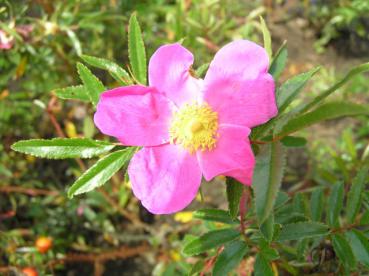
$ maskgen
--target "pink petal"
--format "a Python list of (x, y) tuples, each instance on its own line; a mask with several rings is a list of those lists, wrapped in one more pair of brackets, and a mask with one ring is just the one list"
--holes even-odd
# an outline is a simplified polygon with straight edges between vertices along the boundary
[(236, 124), (250, 128), (266, 122), (277, 114), (277, 109), (275, 97), (275, 86), (274, 81), (271, 75), (267, 73), (269, 61), (268, 56), (264, 48), (252, 42), (244, 40), (239, 40), (228, 44), (218, 51), (210, 65), (204, 81), (204, 97), (206, 102), (210, 104), (214, 110), (218, 112), (220, 123)]
[(187, 151), (180, 147), (175, 145), (166, 144), (158, 147), (146, 147), (135, 154), (130, 163), (128, 171), (133, 191), (135, 195), (150, 212), (156, 214), (167, 214), (179, 211), (189, 205), (196, 195), (201, 182), (201, 171), (196, 159), (196, 155), (190, 155)]
[(232, 125), (221, 125), (219, 128), (219, 136), (215, 149), (208, 151), (198, 151), (197, 155), (202, 172), (206, 180), (209, 181), (214, 177), (220, 175), (224, 175), (233, 177), (245, 185), (251, 185), (254, 166), (255, 164), (255, 159), (248, 138), (250, 132), (250, 128)]
[(269, 64), (269, 58), (264, 48), (253, 42), (246, 40), (236, 40), (222, 47), (216, 54), (208, 69), (205, 80), (208, 84), (219, 79), (229, 79), (236, 80), (253, 79), (262, 73), (267, 73)]
[(136, 85), (134, 86), (121, 87), (102, 93), (99, 100), (94, 118), (95, 125), (105, 134), (116, 137), (123, 145), (142, 146), (146, 146), (159, 145), (168, 142), (169, 138), (168, 130), (174, 106), (166, 97), (159, 93), (153, 88)]
[(152, 56), (149, 63), (149, 80), (150, 86), (156, 87), (161, 92), (165, 94), (170, 99), (179, 106), (186, 102), (190, 102), (197, 99), (200, 95), (202, 81), (190, 76), (190, 68), (194, 60), (192, 53), (178, 43), (161, 46)]
[(205, 90), (205, 101), (212, 107), (214, 111), (218, 112), (219, 124), (233, 124), (251, 128), (266, 122), (275, 116), (278, 112), (275, 97), (275, 86), (273, 78), (270, 74), (262, 74), (254, 79), (246, 79), (241, 81), (229, 79), (219, 79), (207, 84)]

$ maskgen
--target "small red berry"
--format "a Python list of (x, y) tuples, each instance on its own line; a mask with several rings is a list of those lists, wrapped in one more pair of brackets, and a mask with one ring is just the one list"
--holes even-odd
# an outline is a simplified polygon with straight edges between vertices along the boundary
[(52, 243), (53, 243), (51, 238), (47, 237), (39, 237), (36, 241), (36, 246), (37, 250), (41, 253), (45, 253), (52, 247)]
[(36, 270), (32, 267), (27, 267), (22, 269), (22, 273), (27, 276), (38, 276), (38, 274)]

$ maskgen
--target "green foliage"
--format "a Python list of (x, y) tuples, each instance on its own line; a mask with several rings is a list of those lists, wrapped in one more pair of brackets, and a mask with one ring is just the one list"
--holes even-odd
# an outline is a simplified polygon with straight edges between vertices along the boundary
[(286, 42), (284, 42), (280, 48), (279, 48), (272, 61), (269, 70), (269, 72), (273, 77), (275, 81), (278, 81), (279, 78), (285, 68), (287, 60), (288, 54), (286, 46)]
[(336, 253), (345, 267), (348, 271), (352, 270), (356, 265), (356, 260), (352, 251), (350, 245), (344, 236), (340, 234), (334, 234), (332, 237), (332, 242), (335, 253)]
[(356, 177), (353, 180), (347, 199), (346, 213), (347, 217), (349, 223), (353, 223), (358, 212), (361, 204), (362, 199), (362, 195), (367, 179), (368, 172), (368, 168), (367, 167), (363, 167), (358, 173)]
[(105, 184), (115, 173), (125, 165), (132, 156), (136, 148), (127, 148), (125, 149), (116, 151), (104, 157), (98, 161), (90, 168), (79, 177), (68, 190), (68, 197), (72, 198), (75, 195), (85, 193), (90, 191)]
[(193, 214), (194, 219), (195, 218), (200, 219), (207, 221), (221, 222), (222, 223), (231, 224), (238, 223), (236, 220), (232, 219), (229, 212), (224, 210), (216, 209), (199, 209), (201, 210), (196, 210)]
[(328, 226), (321, 223), (313, 222), (300, 222), (296, 223), (293, 223), (284, 225), (281, 230), (277, 238), (278, 241), (297, 240), (301, 240), (307, 238), (319, 237), (327, 235), (329, 233), (329, 229)]
[(115, 146), (108, 142), (100, 141), (95, 141), (90, 139), (82, 138), (74, 138), (70, 139), (64, 138), (53, 138), (55, 139), (47, 140), (38, 139), (19, 141), (12, 145), (12, 149), (16, 151), (32, 155), (37, 157), (53, 159), (78, 158), (89, 158), (103, 154), (108, 152), (114, 148)]
[(260, 224), (266, 220), (271, 213), (281, 184), (285, 163), (285, 159), (282, 145), (278, 142), (268, 144), (257, 157), (253, 180), (253, 187), (255, 194), (255, 205), (257, 218)]
[(234, 269), (241, 261), (247, 252), (248, 248), (245, 242), (236, 240), (236, 241), (231, 242), (224, 247), (224, 249), (218, 257), (213, 269), (213, 274), (214, 276), (219, 275), (219, 276), (226, 275)]
[(214, 230), (207, 233), (198, 238), (193, 239), (189, 243), (185, 244), (183, 249), (183, 253), (187, 255), (195, 255), (199, 254), (208, 250), (222, 245), (235, 239), (240, 236), (240, 232), (234, 229), (230, 228), (225, 228), (227, 229)]
[(85, 86), (81, 85), (77, 85), (79, 86), (72, 86), (64, 88), (54, 90), (55, 93), (58, 98), (65, 100), (79, 100), (87, 102), (91, 101), (90, 100), (87, 90), (86, 90)]
[(239, 210), (240, 202), (242, 194), (244, 190), (244, 186), (236, 180), (232, 178), (227, 178), (226, 189), (227, 196), (229, 207), (229, 211), (231, 218), (233, 218), (237, 217)]
[(98, 80), (96, 76), (92, 74), (92, 73), (87, 67), (80, 63), (77, 63), (77, 67), (78, 73), (86, 89), (87, 94), (90, 100), (93, 104), (95, 106), (96, 106), (99, 99), (100, 94), (104, 91), (106, 90), (104, 86), (101, 82), (102, 81)]
[(338, 227), (339, 225), (339, 216), (343, 206), (344, 192), (344, 187), (343, 183), (339, 183), (332, 186), (331, 193), (329, 197), (327, 215), (327, 223), (333, 227)]
[(129, 57), (132, 71), (137, 81), (142, 84), (147, 84), (146, 78), (147, 70), (145, 49), (143, 40), (140, 27), (135, 14), (132, 14), (129, 23), (128, 44), (129, 48)]

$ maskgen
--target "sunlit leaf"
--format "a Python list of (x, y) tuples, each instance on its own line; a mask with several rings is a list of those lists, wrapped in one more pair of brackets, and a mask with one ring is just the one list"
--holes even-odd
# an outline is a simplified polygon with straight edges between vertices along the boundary
[(61, 98), (59, 99), (64, 99), (79, 100), (87, 102), (91, 100), (90, 99), (87, 93), (86, 89), (83, 85), (80, 85), (76, 86), (72, 86), (64, 88), (56, 89), (54, 91), (57, 97)]
[(87, 67), (80, 63), (77, 63), (77, 67), (78, 73), (83, 83), (85, 88), (86, 88), (87, 94), (90, 100), (93, 104), (95, 107), (99, 99), (100, 94), (104, 91), (106, 90), (104, 86), (98, 78), (94, 75), (92, 73)]

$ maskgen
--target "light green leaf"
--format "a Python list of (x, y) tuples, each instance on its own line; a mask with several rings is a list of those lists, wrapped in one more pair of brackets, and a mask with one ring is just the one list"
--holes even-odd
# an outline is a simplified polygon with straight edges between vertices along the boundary
[(283, 137), (289, 134), (305, 128), (310, 126), (321, 121), (333, 119), (345, 116), (369, 115), (369, 106), (362, 105), (346, 102), (331, 102), (329, 103), (323, 104), (316, 109), (312, 111), (302, 115), (300, 115), (290, 120), (282, 129), (277, 135), (279, 137)]
[(76, 86), (72, 86), (64, 88), (56, 89), (54, 91), (57, 97), (58, 97), (61, 99), (68, 99), (86, 101), (86, 102), (90, 101), (90, 99), (87, 93), (86, 89), (83, 85), (80, 85)]
[(262, 224), (269, 216), (273, 208), (281, 183), (283, 175), (285, 163), (285, 156), (283, 148), (280, 142), (273, 142), (263, 147), (256, 158), (256, 165), (254, 170), (253, 183), (252, 187), (253, 187), (255, 194), (255, 199), (256, 213), (259, 223)]
[(89, 116), (86, 116), (83, 121), (83, 131), (84, 137), (89, 138), (93, 138), (96, 129), (94, 123), (93, 119)]
[(266, 259), (262, 254), (258, 253), (256, 256), (255, 262), (254, 265), (254, 276), (274, 276), (273, 270), (272, 269), (269, 263)]
[(125, 70), (115, 63), (109, 60), (95, 57), (86, 55), (82, 55), (81, 58), (87, 63), (92, 66), (108, 71), (109, 73), (119, 84), (124, 85), (128, 85), (133, 84), (129, 75)]
[(309, 79), (311, 79), (314, 74), (321, 68), (317, 67), (309, 71), (295, 76), (288, 80), (280, 86), (277, 90), (277, 100), (278, 110), (281, 114), (298, 95)]
[(70, 29), (65, 29), (66, 33), (70, 40), (74, 49), (75, 49), (77, 55), (80, 56), (82, 53), (82, 49), (81, 44), (75, 32)]
[(369, 268), (369, 243), (368, 238), (366, 238), (364, 234), (354, 229), (353, 230), (346, 232), (345, 235), (347, 238), (354, 254), (357, 260), (368, 268)]
[(344, 187), (343, 183), (338, 183), (340, 184), (335, 184), (332, 188), (331, 193), (328, 200), (327, 219), (329, 225), (334, 227), (338, 227), (339, 225), (339, 217), (343, 206), (344, 192)]
[(339, 234), (336, 234), (332, 235), (332, 242), (334, 250), (336, 254), (339, 258), (347, 270), (351, 270), (355, 268), (356, 266), (356, 260), (354, 255), (351, 249), (350, 245), (343, 235)]
[(183, 253), (187, 255), (196, 255), (206, 251), (213, 248), (223, 245), (223, 244), (233, 240), (240, 236), (240, 232), (234, 229), (228, 228), (226, 229), (216, 230), (208, 232), (200, 237), (194, 239), (188, 243), (184, 246)]
[(275, 81), (279, 81), (278, 80), (284, 69), (287, 61), (288, 54), (286, 46), (286, 41), (284, 41), (282, 45), (279, 49), (275, 56), (276, 57), (274, 57), (269, 69), (269, 72), (273, 77)]
[(133, 154), (136, 149), (135, 147), (131, 147), (125, 149), (116, 151), (104, 157), (95, 163), (93, 166), (83, 173), (69, 189), (68, 192), (68, 197), (71, 198), (76, 195), (88, 192), (102, 185), (106, 182), (122, 167), (129, 161)]
[(237, 267), (237, 266), (248, 251), (248, 247), (244, 241), (236, 240), (226, 245), (224, 249), (220, 255), (218, 257), (215, 263), (213, 270), (213, 276), (222, 276), (226, 275), (235, 268)]
[(222, 222), (220, 223), (233, 224), (238, 223), (237, 220), (232, 219), (229, 212), (224, 210), (214, 209), (201, 209), (193, 212), (193, 217), (199, 219), (209, 221)]
[(227, 176), (226, 185), (226, 189), (229, 211), (231, 218), (236, 218), (238, 214), (239, 210), (240, 200), (244, 189), (244, 185), (240, 183), (236, 180), (232, 178), (228, 177)]
[(311, 219), (314, 221), (320, 221), (322, 216), (323, 210), (323, 202), (324, 192), (323, 188), (317, 188), (315, 189), (314, 189), (311, 195), (310, 207), (311, 213)]
[(204, 76), (209, 67), (210, 63), (206, 63), (204, 64), (203, 64), (199, 67), (197, 68), (196, 72), (196, 76), (201, 78), (202, 77)]
[(309, 238), (323, 236), (328, 234), (329, 230), (328, 226), (320, 223), (314, 222), (299, 222), (297, 223), (287, 224), (283, 226), (277, 238), (278, 241), (295, 240), (300, 240), (305, 238)]
[(89, 158), (106, 153), (113, 149), (115, 146), (108, 142), (102, 141), (97, 141), (89, 139), (83, 138), (57, 138), (49, 140), (37, 139), (19, 141), (13, 144), (11, 147), (13, 150), (38, 157), (52, 159), (79, 158)]
[(106, 90), (104, 86), (96, 76), (92, 74), (92, 72), (85, 66), (81, 63), (77, 63), (77, 70), (80, 77), (86, 89), (88, 97), (95, 107), (98, 102), (99, 98), (99, 97), (102, 92)]
[(260, 16), (260, 21), (262, 33), (263, 35), (264, 47), (268, 55), (270, 60), (271, 60), (272, 56), (271, 37), (271, 36), (267, 26), (263, 18), (263, 17)]
[(301, 109), (301, 113), (303, 113), (314, 107), (342, 86), (349, 81), (355, 76), (364, 72), (369, 71), (369, 62), (360, 65), (350, 70), (346, 76), (341, 80), (328, 89), (318, 96), (308, 104), (304, 104), (302, 108), (298, 108)]
[(146, 84), (146, 76), (147, 72), (146, 57), (144, 42), (143, 41), (140, 27), (135, 14), (132, 14), (129, 22), (128, 45), (130, 63), (132, 68), (133, 73), (136, 79), (142, 84)]
[(347, 217), (348, 223), (353, 223), (357, 214), (359, 210), (361, 202), (361, 195), (363, 191), (363, 189), (367, 181), (368, 170), (368, 166), (363, 166), (358, 173), (352, 182), (352, 184), (350, 190), (348, 194), (347, 201), (346, 215)]
[(305, 138), (301, 137), (289, 136), (287, 136), (282, 139), (281, 138), (281, 142), (284, 146), (289, 147), (302, 147), (306, 145), (307, 141)]

